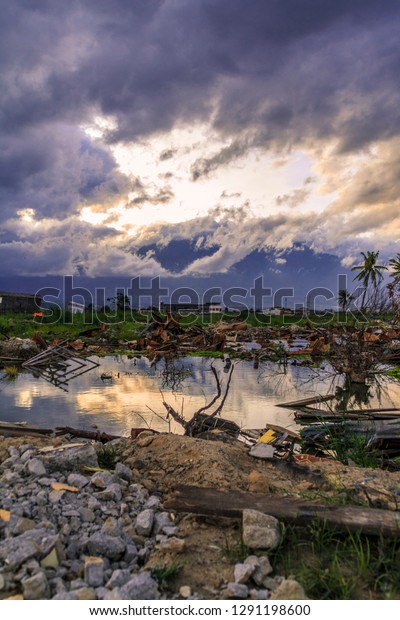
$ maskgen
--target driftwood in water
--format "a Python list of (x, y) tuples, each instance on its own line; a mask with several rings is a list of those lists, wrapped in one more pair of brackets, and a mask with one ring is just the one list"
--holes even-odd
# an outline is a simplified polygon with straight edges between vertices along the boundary
[(8, 363), (21, 363), (25, 361), (25, 358), (21, 358), (11, 357), (0, 356), (0, 362), (1, 364)]
[[(361, 414), (361, 415), (365, 414), (378, 413), (376, 414), (382, 413), (386, 414), (388, 412), (393, 413), (398, 412), (397, 415), (400, 416), (400, 408), (395, 407), (393, 408), (379, 408), (357, 409), (352, 409), (338, 410), (334, 412), (335, 414), (342, 415), (349, 413)], [(312, 413), (313, 412), (319, 412), (322, 410), (312, 407), (304, 407), (303, 411)]]
[(284, 403), (280, 403), (275, 406), (279, 407), (293, 409), (295, 409), (309, 405), (325, 402), (335, 399), (335, 395), (332, 394), (324, 396), (317, 396)]
[(26, 436), (41, 437), (48, 435), (53, 435), (53, 429), (45, 429), (9, 423), (0, 423), (0, 435), (12, 437)]
[(72, 355), (67, 346), (68, 341), (66, 340), (43, 351), (24, 362), (22, 365), (29, 370), (63, 390), (66, 391), (69, 381), (85, 373), (94, 368), (100, 364), (89, 358), (84, 358), (77, 355)]
[(382, 535), (393, 538), (400, 538), (400, 514), (385, 510), (352, 506), (320, 504), (289, 498), (280, 498), (272, 495), (235, 491), (224, 492), (209, 488), (180, 485), (175, 488), (175, 492), (164, 504), (164, 508), (195, 514), (220, 516), (237, 518), (242, 516), (243, 509), (252, 509), (298, 525), (304, 526), (316, 521), (324, 521), (327, 525), (342, 530), (372, 535)]
[(357, 412), (347, 411), (338, 412), (330, 411), (322, 411), (314, 410), (316, 411), (301, 410), (295, 412), (294, 416), (296, 420), (309, 422), (312, 421), (335, 420), (341, 421), (346, 420), (399, 420), (400, 416), (400, 411), (382, 410), (377, 411), (369, 410), (358, 410)]
[[(42, 428), (4, 422), (0, 422), (0, 435), (3, 435), (16, 437), (25, 435), (28, 436), (40, 437), (54, 435), (54, 430), (52, 429)], [(69, 434), (75, 437), (96, 440), (105, 443), (112, 440), (121, 438), (121, 436), (113, 435), (98, 430), (94, 431), (88, 431), (65, 426), (67, 427), (57, 427), (55, 431), (55, 435), (59, 436)]]
[(216, 408), (210, 414), (204, 414), (204, 412), (210, 409), (220, 398), (222, 394), (221, 386), (218, 374), (213, 365), (210, 366), (215, 379), (217, 387), (217, 393), (211, 401), (206, 405), (202, 407), (194, 413), (193, 417), (188, 421), (170, 405), (163, 400), (163, 404), (167, 412), (167, 419), (171, 417), (184, 428), (186, 436), (195, 436), (206, 430), (217, 428), (223, 429), (226, 432), (238, 436), (240, 429), (235, 423), (220, 419), (217, 421), (216, 416), (219, 415), (225, 403), (229, 390), (232, 376), (234, 368), (233, 364), (225, 366), (229, 373), (227, 382), (225, 392)]
[(58, 436), (68, 434), (76, 437), (90, 439), (98, 441), (105, 443), (114, 439), (119, 439), (123, 437), (116, 435), (112, 435), (98, 430), (94, 431), (87, 431), (79, 429), (75, 429), (67, 426), (68, 427), (56, 427), (56, 435)]

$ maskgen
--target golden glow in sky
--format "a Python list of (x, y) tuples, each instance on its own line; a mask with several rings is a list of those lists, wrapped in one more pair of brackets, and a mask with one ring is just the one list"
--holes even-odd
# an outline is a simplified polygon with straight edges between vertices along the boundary
[[(230, 140), (224, 142), (206, 126), (199, 125), (191, 128), (175, 128), (170, 132), (133, 143), (115, 145), (111, 147), (121, 173), (135, 180), (133, 190), (127, 194), (126, 201), (102, 209), (100, 205), (82, 207), (81, 220), (94, 224), (107, 224), (130, 235), (134, 234), (138, 228), (161, 222), (178, 223), (204, 216), (215, 207), (237, 208), (243, 205), (257, 218), (295, 209), (300, 212), (321, 211), (332, 201), (332, 194), (324, 195), (317, 190), (320, 182), (309, 155), (298, 150), (280, 159), (258, 148), (238, 156), (227, 165), (223, 162), (208, 173), (193, 180), (193, 167), (196, 163), (212, 158), (233, 144)], [(100, 138), (113, 127), (112, 121), (97, 117), (93, 127), (84, 129), (92, 137)]]

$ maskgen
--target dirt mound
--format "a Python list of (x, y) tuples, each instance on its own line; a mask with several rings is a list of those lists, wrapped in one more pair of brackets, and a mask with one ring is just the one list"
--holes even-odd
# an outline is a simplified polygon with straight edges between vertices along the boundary
[(203, 486), (210, 486), (221, 489), (249, 489), (249, 480), (258, 476), (260, 487), (259, 492), (269, 492), (272, 480), (271, 471), (273, 469), (264, 463), (258, 462), (248, 455), (248, 450), (243, 444), (236, 442), (227, 444), (219, 441), (212, 441), (169, 434), (161, 434), (153, 436), (149, 445), (141, 446), (141, 439), (127, 446), (122, 456), (123, 460), (139, 475), (151, 481), (160, 489), (168, 491), (177, 484), (189, 484)]
[(259, 493), (274, 493), (299, 497), (321, 502), (330, 501), (363, 503), (379, 508), (398, 509), (398, 473), (385, 471), (378, 469), (366, 469), (345, 466), (325, 460), (314, 463), (293, 464), (278, 460), (272, 462), (250, 457), (248, 447), (239, 442), (226, 443), (168, 434), (158, 434), (126, 443), (120, 459), (133, 469), (135, 476), (151, 490), (157, 490), (167, 493), (178, 484), (195, 485), (223, 490), (241, 490)]
[[(122, 457), (126, 464), (131, 466), (137, 479), (151, 490), (161, 490), (165, 498), (176, 484), (207, 486), (226, 491), (239, 490), (304, 498), (321, 503), (363, 503), (376, 507), (397, 509), (398, 473), (344, 466), (336, 463), (323, 462), (295, 465), (283, 461), (272, 463), (249, 457), (248, 448), (239, 442), (225, 443), (167, 434), (154, 436), (139, 437), (136, 441), (126, 444)], [(235, 562), (242, 562), (247, 553), (242, 541), (240, 521), (226, 519), (177, 514), (181, 536), (185, 541), (185, 549), (179, 554), (169, 553), (158, 547), (151, 555), (146, 568), (160, 570), (175, 566), (179, 568), (175, 577), (169, 579), (168, 584), (171, 592), (177, 592), (181, 586), (189, 586), (201, 598), (220, 599), (219, 589), (222, 583), (232, 581)]]

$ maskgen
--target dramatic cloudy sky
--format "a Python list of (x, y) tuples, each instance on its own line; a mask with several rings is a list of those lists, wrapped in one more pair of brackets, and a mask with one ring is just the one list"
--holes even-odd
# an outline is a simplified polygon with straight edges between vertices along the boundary
[(87, 276), (181, 275), (194, 279), (217, 274), (234, 274), (248, 261), (264, 261), (268, 273), (294, 276), (306, 267), (323, 282), (324, 268), (345, 270), (358, 263), (360, 250), (380, 250), (383, 261), (400, 251), (399, 175), (400, 171), (400, 2), (392, 0), (177, 0), (2, 0), (0, 26), (0, 218), (0, 276), (43, 276), (47, 274), (79, 274)]

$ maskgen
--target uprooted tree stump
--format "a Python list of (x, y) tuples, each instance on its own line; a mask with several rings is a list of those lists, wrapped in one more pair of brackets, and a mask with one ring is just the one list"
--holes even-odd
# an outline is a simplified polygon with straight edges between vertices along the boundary
[[(236, 436), (238, 435), (240, 428), (234, 423), (217, 417), (221, 412), (225, 403), (229, 390), (232, 376), (235, 364), (231, 364), (224, 394), (222, 395), (221, 383), (215, 367), (211, 364), (211, 370), (214, 376), (216, 383), (217, 393), (209, 403), (196, 411), (190, 420), (186, 420), (183, 415), (178, 412), (170, 405), (163, 400), (163, 404), (167, 412), (167, 419), (170, 417), (180, 424), (184, 429), (186, 436), (195, 436), (207, 430), (218, 428)], [(215, 404), (215, 409), (210, 413), (204, 413), (211, 409)]]

